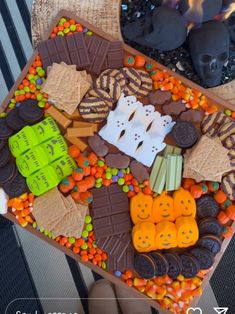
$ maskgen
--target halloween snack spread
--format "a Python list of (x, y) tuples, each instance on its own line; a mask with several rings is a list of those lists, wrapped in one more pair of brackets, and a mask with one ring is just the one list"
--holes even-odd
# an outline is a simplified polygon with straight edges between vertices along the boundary
[(234, 192), (235, 180), (235, 125), (232, 113), (227, 110), (221, 112), (221, 106), (205, 96), (201, 90), (189, 86), (164, 69), (160, 70), (157, 63), (140, 55), (132, 56), (122, 42), (109, 40), (87, 29), (72, 19), (62, 18), (54, 29), (50, 39), (39, 44), (37, 55), (28, 68), (28, 72), (11, 96), (9, 107), (0, 117), (0, 183), (5, 194), (0, 193), (5, 207), (0, 209), (5, 213), (8, 204), (9, 210), (23, 227), (29, 225), (79, 256), (82, 262), (95, 265), (119, 278), (156, 301), (163, 309), (176, 313), (186, 313), (194, 297), (200, 296), (202, 292), (201, 285), (214, 263), (216, 254), (222, 249), (223, 238), (232, 237), (233, 231), (232, 224), (235, 220)]

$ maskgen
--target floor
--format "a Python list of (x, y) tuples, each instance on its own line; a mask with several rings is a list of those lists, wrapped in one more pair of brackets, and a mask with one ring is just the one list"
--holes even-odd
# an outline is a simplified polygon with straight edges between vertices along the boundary
[[(16, 225), (15, 229), (26, 257), (31, 274), (45, 313), (62, 311), (67, 312), (88, 313), (87, 306), (87, 293), (90, 286), (100, 277), (91, 271), (86, 267), (75, 262), (56, 249), (43, 242), (37, 238), (31, 235), (21, 228)], [(0, 0), (0, 7), (0, 103), (1, 103), (27, 61), (33, 51), (30, 38), (31, 34), (30, 27), (30, 17), (32, 0)], [(235, 296), (234, 291), (235, 273), (233, 269), (235, 261), (235, 237), (226, 252), (210, 283), (204, 292), (199, 304), (205, 314), (210, 314), (215, 313), (213, 307), (222, 306), (228, 306), (229, 310), (227, 313), (235, 314)]]

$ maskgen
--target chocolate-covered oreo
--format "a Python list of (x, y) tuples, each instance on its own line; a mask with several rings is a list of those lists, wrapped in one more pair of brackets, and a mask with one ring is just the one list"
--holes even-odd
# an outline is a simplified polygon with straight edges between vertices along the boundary
[(222, 226), (216, 218), (210, 217), (206, 217), (202, 219), (201, 219), (198, 224), (199, 232), (200, 235), (207, 234), (212, 234), (218, 236), (220, 236), (222, 232), (223, 227)]
[(0, 118), (0, 139), (6, 139), (12, 135), (13, 133), (13, 129), (12, 129), (7, 125), (6, 118), (4, 117), (2, 118)]
[(200, 269), (203, 270), (205, 270), (211, 268), (214, 262), (214, 255), (212, 252), (205, 248), (200, 248), (199, 247), (192, 249), (190, 252), (198, 261), (200, 265)]
[(14, 109), (9, 112), (6, 118), (7, 125), (12, 129), (12, 130), (17, 131), (21, 130), (23, 127), (27, 125), (27, 122), (20, 118), (19, 113), (19, 109), (20, 108), (16, 107)]
[(9, 182), (3, 185), (3, 188), (5, 192), (10, 198), (17, 197), (23, 194), (28, 191), (28, 189), (25, 178), (17, 172), (16, 176)]
[(215, 201), (213, 197), (208, 195), (205, 195), (203, 196), (197, 200), (196, 204), (197, 206), (197, 217), (200, 219), (206, 217), (216, 217), (218, 214), (220, 209), (219, 204)]
[(15, 162), (12, 160), (10, 160), (4, 167), (0, 168), (0, 186), (1, 186), (10, 181), (14, 178), (17, 172), (17, 170)]
[(42, 107), (41, 109), (38, 105), (37, 101), (33, 100), (30, 99), (23, 102), (21, 104), (19, 108), (19, 117), (25, 121), (29, 124), (34, 124), (40, 121), (44, 116), (44, 111)]
[(207, 234), (200, 237), (197, 243), (197, 247), (200, 247), (205, 248), (212, 252), (213, 254), (217, 254), (221, 250), (222, 242), (219, 237), (218, 237), (214, 235)]
[(192, 122), (186, 121), (178, 120), (174, 126), (171, 132), (171, 135), (175, 142), (177, 146), (181, 147), (182, 148), (189, 148), (191, 147), (197, 142), (198, 138), (198, 132), (196, 128)]
[(10, 158), (10, 152), (7, 144), (6, 146), (4, 146), (2, 150), (0, 152), (0, 168), (4, 167), (6, 165)]
[(169, 266), (168, 273), (167, 273), (171, 278), (175, 279), (181, 274), (182, 270), (182, 262), (178, 254), (169, 252), (170, 253), (165, 253), (164, 256), (165, 257), (167, 261)]
[(167, 260), (162, 253), (158, 252), (153, 252), (149, 254), (153, 259), (155, 264), (155, 276), (159, 276), (159, 277), (167, 274), (169, 269), (168, 261)]
[(200, 265), (198, 261), (192, 254), (188, 253), (186, 253), (179, 255), (179, 256), (182, 262), (182, 275), (186, 278), (191, 278), (195, 277), (200, 270)]
[(142, 277), (146, 279), (150, 279), (154, 277), (156, 272), (156, 266), (154, 258), (149, 254), (136, 254), (134, 258), (134, 268), (137, 274)]

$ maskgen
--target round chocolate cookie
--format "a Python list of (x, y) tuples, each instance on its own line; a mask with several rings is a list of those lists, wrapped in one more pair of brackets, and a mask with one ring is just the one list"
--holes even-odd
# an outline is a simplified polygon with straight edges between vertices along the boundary
[(8, 162), (10, 158), (10, 152), (7, 144), (0, 152), (0, 168), (4, 167)]
[(126, 81), (124, 76), (122, 72), (121, 74), (121, 71), (117, 69), (106, 69), (108, 70), (104, 70), (100, 75), (100, 77), (106, 75), (104, 76), (109, 76), (114, 78), (119, 84), (122, 90), (125, 87)]
[(214, 235), (208, 234), (200, 237), (197, 243), (197, 247), (200, 247), (208, 249), (208, 250), (214, 254), (216, 254), (221, 251), (222, 242), (219, 237), (218, 237)]
[(125, 94), (129, 96), (132, 95), (136, 95), (141, 85), (141, 77), (137, 70), (130, 68), (125, 67), (121, 69), (120, 70), (123, 75), (124, 75), (126, 83), (124, 91)]
[(17, 197), (23, 194), (28, 191), (28, 189), (25, 178), (18, 172), (17, 173), (13, 180), (3, 185), (3, 188), (5, 192), (10, 198)]
[(214, 262), (214, 255), (212, 252), (205, 248), (200, 248), (199, 247), (192, 249), (190, 252), (198, 261), (200, 265), (200, 269), (203, 270), (204, 270), (208, 269), (212, 267)]
[(8, 182), (12, 180), (15, 176), (17, 172), (17, 170), (15, 162), (12, 160), (10, 160), (4, 167), (0, 168), (0, 186), (3, 185)]
[(137, 70), (140, 75), (141, 79), (141, 84), (136, 94), (137, 96), (137, 98), (142, 98), (148, 95), (151, 90), (152, 92), (153, 82), (150, 76), (146, 71), (142, 70)]
[(155, 276), (159, 276), (159, 277), (167, 274), (169, 269), (168, 261), (167, 260), (162, 253), (158, 252), (153, 252), (149, 254), (153, 259), (155, 264)]
[(220, 236), (222, 232), (223, 228), (222, 226), (216, 218), (210, 217), (206, 217), (202, 219), (201, 219), (198, 224), (199, 232), (200, 235), (207, 234), (212, 234), (218, 236)]
[(226, 193), (231, 200), (235, 201), (235, 173), (233, 172), (227, 175), (223, 178), (221, 186), (222, 190)]
[(178, 120), (174, 126), (171, 132), (171, 134), (177, 146), (181, 147), (182, 148), (189, 148), (191, 147), (197, 142), (198, 138), (198, 132), (196, 128), (192, 122), (186, 121)]
[(95, 97), (88, 97), (83, 99), (79, 106), (79, 111), (83, 119), (89, 122), (96, 122), (98, 123), (104, 121), (107, 117), (109, 113), (109, 107), (105, 102), (105, 101), (99, 98)]
[(182, 270), (181, 274), (186, 278), (191, 278), (195, 277), (200, 270), (200, 265), (198, 261), (192, 254), (188, 253), (185, 253), (178, 256), (180, 257), (182, 264)]
[(110, 110), (112, 109), (114, 102), (114, 101), (108, 93), (104, 90), (96, 88), (93, 89), (88, 92), (88, 96), (96, 97), (101, 99), (104, 100), (105, 103), (109, 106)]
[(197, 200), (196, 204), (197, 206), (197, 217), (200, 219), (206, 217), (216, 217), (218, 214), (220, 209), (219, 204), (215, 201), (213, 197), (208, 195), (205, 195), (203, 196)]
[(19, 131), (20, 130), (25, 126), (27, 125), (27, 122), (26, 122), (22, 119), (19, 117), (19, 109), (20, 108), (16, 107), (14, 109), (9, 112), (6, 118), (7, 125), (12, 129), (15, 131)]
[(178, 254), (169, 252), (170, 253), (165, 253), (164, 256), (165, 257), (167, 261), (169, 266), (168, 273), (167, 273), (171, 278), (175, 279), (181, 274), (182, 270), (182, 262)]
[(150, 279), (154, 277), (156, 272), (156, 268), (154, 259), (148, 254), (136, 254), (134, 258), (134, 268), (138, 275), (146, 279)]
[(114, 103), (117, 102), (121, 94), (121, 88), (117, 80), (110, 76), (103, 75), (96, 79), (96, 87), (105, 91), (106, 91), (113, 100)]
[(25, 121), (28, 123), (26, 124), (34, 124), (40, 121), (44, 116), (44, 111), (42, 107), (41, 109), (38, 105), (37, 101), (29, 99), (23, 102), (22, 102), (19, 108), (19, 117)]
[(6, 144), (7, 144), (7, 140), (5, 139), (0, 139), (0, 149), (1, 151)]
[(12, 135), (13, 133), (13, 129), (11, 129), (7, 124), (5, 116), (4, 118), (0, 118), (0, 139), (6, 139)]
[(203, 134), (207, 133), (209, 135), (212, 137), (216, 136), (218, 132), (220, 126), (221, 126), (225, 123), (230, 122), (230, 121), (229, 117), (224, 114), (223, 112), (219, 111), (210, 115), (206, 115), (203, 120), (201, 124), (201, 129)]

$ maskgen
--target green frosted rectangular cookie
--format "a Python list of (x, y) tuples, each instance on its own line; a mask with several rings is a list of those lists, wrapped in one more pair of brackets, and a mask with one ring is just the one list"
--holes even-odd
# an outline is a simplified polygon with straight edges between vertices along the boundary
[(176, 190), (180, 188), (182, 179), (182, 172), (183, 162), (183, 158), (180, 154), (180, 156), (177, 156), (176, 169), (175, 181), (175, 185), (174, 189)]
[(182, 149), (178, 147), (174, 147), (173, 154), (177, 155), (181, 155)]
[(167, 145), (165, 149), (164, 150), (164, 157), (167, 157), (168, 154), (172, 154), (174, 150), (175, 147), (171, 145)]
[(157, 194), (161, 194), (164, 189), (165, 184), (166, 180), (166, 176), (167, 162), (166, 158), (163, 158), (161, 165), (161, 167), (157, 177), (157, 179), (154, 185), (153, 191), (159, 193)]
[(168, 155), (167, 158), (166, 176), (166, 190), (169, 191), (173, 191), (175, 188), (176, 170), (177, 158), (179, 156), (175, 155)]
[(161, 156), (157, 156), (157, 158), (156, 158), (153, 166), (151, 171), (150, 178), (149, 183), (150, 181), (150, 187), (152, 190), (155, 184), (156, 179), (158, 175), (162, 162), (164, 158)]

